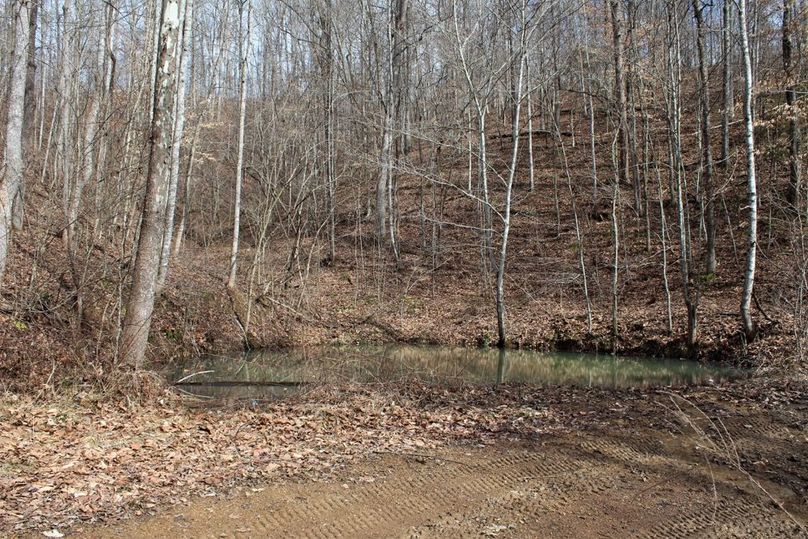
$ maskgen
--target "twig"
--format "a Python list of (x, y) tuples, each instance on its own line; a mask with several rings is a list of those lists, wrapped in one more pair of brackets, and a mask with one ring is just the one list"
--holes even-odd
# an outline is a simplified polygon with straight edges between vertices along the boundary
[(191, 378), (199, 375), (206, 374), (214, 373), (216, 371), (212, 370), (204, 370), (206, 371), (201, 371), (190, 374), (174, 382), (175, 385), (180, 384), (185, 381)]
[(176, 382), (172, 385), (179, 386), (188, 386), (221, 387), (297, 387), (311, 384), (310, 382), (286, 381), (256, 381), (234, 380), (218, 380), (220, 381), (200, 382)]
[(283, 308), (288, 310), (294, 314), (309, 322), (327, 327), (328, 328), (333, 329), (337, 326), (327, 324), (324, 321), (318, 320), (284, 303), (273, 298), (266, 294), (256, 297), (257, 302), (269, 301)]
[[(756, 487), (762, 492), (797, 526), (802, 530), (806, 529), (805, 525), (796, 519), (777, 498), (776, 498), (756, 479), (747, 470), (743, 468), (737, 448), (727, 428), (719, 418), (718, 421), (722, 428), (717, 425), (704, 411), (687, 398), (670, 392), (663, 391), (662, 393), (668, 394), (683, 418), (697, 434), (707, 440), (712, 447), (713, 451), (727, 459), (731, 466), (742, 474)], [(694, 422), (679, 406), (675, 399), (680, 399), (690, 405), (700, 415), (706, 420), (720, 438), (723, 449), (714, 442), (705, 431), (698, 427)]]
[(769, 316), (763, 308), (758, 298), (756, 293), (753, 292), (753, 299), (757, 308), (767, 321), (771, 323), (776, 324), (776, 321), (775, 321), (771, 318)]
[(236, 438), (242, 427), (243, 427), (248, 424), (246, 423), (240, 423), (235, 430), (231, 436), (231, 441), (236, 450), (237, 453), (240, 458), (243, 458), (241, 454), (241, 450), (240, 450), (238, 445), (236, 442)]
[(177, 391), (188, 396), (204, 400), (214, 400), (216, 397), (205, 395), (201, 395), (190, 392), (185, 390), (177, 386), (172, 387)]

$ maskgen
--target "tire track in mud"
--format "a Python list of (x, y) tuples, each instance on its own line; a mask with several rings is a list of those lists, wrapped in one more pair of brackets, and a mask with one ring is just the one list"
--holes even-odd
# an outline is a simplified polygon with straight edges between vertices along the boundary
[[(719, 485), (713, 487), (722, 492), (715, 503), (697, 504), (693, 510), (681, 513), (675, 517), (659, 524), (636, 537), (651, 539), (658, 538), (703, 537), (804, 537), (805, 530), (788, 520), (781, 510), (766, 507), (764, 503), (772, 505), (763, 492), (748, 493), (744, 496), (737, 496), (732, 500), (726, 499), (727, 489)], [(697, 471), (690, 463), (652, 450), (653, 444), (649, 445), (646, 441), (638, 440), (628, 444), (622, 443), (618, 444), (605, 440), (586, 441), (582, 446), (626, 463), (653, 466), (663, 465), (679, 472), (700, 475), (702, 480), (709, 480), (705, 470)], [(774, 428), (768, 425), (754, 424), (747, 427), (755, 435), (762, 431), (775, 432)], [(738, 443), (748, 442), (750, 438), (738, 436)], [(777, 432), (788, 432), (780, 428)]]
[(646, 532), (637, 535), (638, 539), (676, 539), (686, 537), (706, 537), (715, 538), (738, 537), (772, 537), (793, 538), (804, 537), (805, 530), (801, 530), (796, 524), (784, 519), (784, 515), (775, 510), (749, 504), (743, 504), (721, 499), (717, 504), (706, 504), (679, 515), (675, 518), (659, 524)]
[[(414, 477), (401, 479), (397, 478), (350, 487), (353, 492), (343, 496), (334, 496), (307, 506), (303, 516), (298, 507), (285, 507), (268, 514), (256, 516), (251, 533), (259, 535), (283, 528), (283, 522), (296, 521), (295, 527), (307, 530), (299, 537), (362, 537), (387, 536), (391, 529), (406, 529), (441, 515), (457, 507), (473, 507), (492, 497), (500, 497), (539, 474), (549, 475), (571, 473), (577, 465), (573, 460), (548, 461), (539, 452), (520, 452), (513, 455), (509, 454), (486, 463), (478, 463), (467, 466), (449, 463), (425, 470)], [(345, 511), (350, 507), (363, 507), (361, 512)], [(234, 537), (244, 536), (234, 533)], [(222, 537), (216, 534), (209, 537)]]
[[(407, 535), (411, 537), (446, 536), (476, 536), (487, 525), (499, 535), (523, 536), (526, 531), (548, 514), (557, 514), (571, 507), (582, 494), (596, 495), (608, 491), (614, 479), (601, 474), (598, 466), (584, 461), (577, 461), (566, 456), (554, 455), (552, 461), (545, 460), (531, 468), (534, 473), (519, 483), (511, 483), (508, 488), (498, 492), (491, 492), (475, 505), (462, 507), (460, 511), (444, 515), (410, 528)], [(520, 524), (502, 525), (503, 518)]]
[(664, 432), (580, 432), (547, 439), (544, 443), (526, 446), (499, 444), (487, 448), (438, 450), (431, 458), (392, 455), (360, 462), (340, 476), (344, 482), (310, 483), (283, 483), (267, 486), (260, 492), (238, 494), (230, 500), (209, 500), (191, 506), (181, 519), (164, 516), (116, 529), (106, 537), (209, 537), (213, 538), (276, 537), (292, 538), (373, 537), (466, 537), (490, 534), (500, 537), (629, 537), (652, 538), (705, 537), (800, 537), (800, 531), (758, 491), (742, 486), (731, 469), (723, 468), (719, 476), (710, 477), (721, 465), (704, 466), (701, 454), (692, 452), (693, 437), (687, 439)]
[[(522, 490), (512, 490), (497, 498), (488, 498), (483, 506), (466, 508), (462, 513), (426, 522), (409, 530), (413, 537), (462, 537), (479, 535), (481, 530), (494, 530), (496, 536), (509, 537), (544, 536), (575, 537), (586, 534), (576, 527), (578, 519), (597, 518), (601, 527), (597, 535), (651, 538), (706, 537), (803, 537), (806, 531), (787, 519), (785, 514), (776, 509), (767, 508), (760, 495), (742, 494), (738, 491), (733, 499), (720, 498), (719, 502), (713, 504), (708, 491), (709, 476), (705, 470), (694, 469), (693, 463), (665, 455), (664, 446), (659, 439), (631, 439), (627, 444), (601, 439), (588, 439), (567, 450), (567, 461), (575, 464), (575, 471), (559, 477), (536, 474)], [(671, 479), (687, 483), (687, 495), (692, 497), (689, 506), (658, 514), (642, 515), (643, 508), (635, 508), (632, 522), (610, 521), (604, 513), (594, 517), (586, 514), (586, 508), (601, 507), (605, 513), (610, 503), (628, 502), (627, 505), (642, 505), (641, 495), (646, 494), (646, 503), (655, 501), (651, 489), (664, 485)], [(558, 527), (557, 522), (565, 519), (568, 524)], [(729, 489), (720, 486), (725, 495)], [(603, 534), (608, 529), (613, 535)], [(693, 491), (698, 484), (701, 488)]]
[[(664, 445), (658, 438), (632, 437), (628, 445), (585, 435), (581, 435), (554, 447), (551, 454), (544, 457), (546, 465), (537, 470), (520, 490), (511, 490), (500, 498), (487, 498), (485, 506), (468, 508), (459, 515), (453, 515), (435, 522), (427, 522), (412, 530), (417, 537), (442, 536), (478, 536), (482, 525), (501, 526), (507, 521), (520, 523), (502, 528), (488, 528), (496, 531), (497, 537), (554, 536), (553, 526), (563, 519), (577, 520), (584, 517), (578, 514), (580, 507), (602, 507), (619, 492), (623, 498), (642, 488), (649, 477), (660, 479), (659, 468), (663, 466), (688, 466), (684, 463), (672, 461), (663, 457)], [(559, 535), (574, 537), (579, 536), (577, 531), (569, 535)], [(477, 527), (470, 527), (469, 522), (477, 522)], [(559, 526), (555, 531), (562, 531), (565, 526)], [(441, 530), (436, 535), (432, 530)]]

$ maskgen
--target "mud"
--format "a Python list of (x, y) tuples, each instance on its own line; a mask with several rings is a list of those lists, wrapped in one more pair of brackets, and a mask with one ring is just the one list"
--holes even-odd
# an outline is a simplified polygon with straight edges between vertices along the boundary
[(173, 537), (511, 537), (805, 537), (808, 514), (808, 441), (805, 398), (777, 400), (777, 394), (761, 392), (749, 401), (746, 390), (697, 389), (684, 394), (568, 391), (548, 390), (543, 393), (546, 404), (567, 414), (570, 429), (528, 441), (505, 433), (495, 439), (409, 454), (376, 453), (324, 480), (316, 478), (240, 487), (225, 497), (199, 499), (186, 506), (163, 508), (157, 516), (108, 527), (76, 529), (77, 535), (96, 538)]

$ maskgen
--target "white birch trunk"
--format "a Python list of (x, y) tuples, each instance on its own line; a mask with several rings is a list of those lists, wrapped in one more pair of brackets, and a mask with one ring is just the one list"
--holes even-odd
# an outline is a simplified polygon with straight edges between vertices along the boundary
[(175, 214), (179, 176), (181, 152), (183, 141), (185, 122), (186, 85), (188, 71), (191, 59), (191, 53), (193, 22), (193, 10), (194, 0), (183, 0), (180, 9), (184, 11), (184, 20), (182, 33), (183, 39), (183, 45), (180, 54), (179, 68), (176, 98), (174, 127), (169, 184), (168, 198), (166, 210), (165, 225), (157, 287), (158, 295), (164, 287), (168, 274), (174, 228)]
[(507, 258), (507, 253), (511, 223), (512, 201), (513, 186), (517, 170), (520, 133), (520, 118), (526, 60), (526, 50), (528, 35), (528, 29), (526, 28), (527, 0), (523, 0), (521, 8), (520, 33), (520, 47), (515, 59), (518, 64), (518, 72), (516, 80), (512, 124), (512, 138), (513, 144), (508, 174), (505, 184), (505, 193), (504, 210), (502, 214), (503, 228), (496, 273), (496, 303), (498, 334), (498, 345), (501, 350), (506, 346), (507, 337), (506, 328), (505, 283), (504, 284)]
[(754, 92), (747, 17), (747, 0), (739, 0), (740, 33), (744, 73), (744, 110), (745, 138), (747, 150), (747, 202), (749, 214), (748, 233), (748, 248), (741, 304), (740, 309), (743, 331), (749, 341), (755, 338), (756, 328), (750, 310), (755, 278), (757, 242), (757, 192), (756, 177), (754, 123), (752, 106), (754, 97)]
[(231, 250), (230, 269), (227, 284), (228, 288), (234, 288), (236, 284), (237, 268), (237, 261), (239, 250), (241, 202), (241, 196), (243, 173), (244, 140), (246, 111), (246, 82), (247, 60), (249, 48), (250, 32), (250, 5), (247, 6), (246, 39), (244, 35), (243, 26), (244, 6), (240, 3), (239, 24), (239, 54), (240, 58), (239, 77), (239, 117), (237, 151), (236, 176), (232, 246)]

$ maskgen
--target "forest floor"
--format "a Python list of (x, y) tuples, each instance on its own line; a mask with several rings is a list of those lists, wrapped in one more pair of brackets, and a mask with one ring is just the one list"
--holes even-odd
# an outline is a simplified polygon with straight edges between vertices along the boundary
[(445, 388), (419, 385), (322, 387), (261, 408), (199, 407), (167, 394), (146, 404), (115, 405), (80, 394), (70, 401), (38, 403), (34, 399), (6, 396), (0, 409), (0, 535), (116, 537), (425, 536), (681, 537), (688, 536), (804, 537), (808, 517), (808, 394), (804, 383), (754, 378), (725, 385), (650, 391), (513, 386)]

